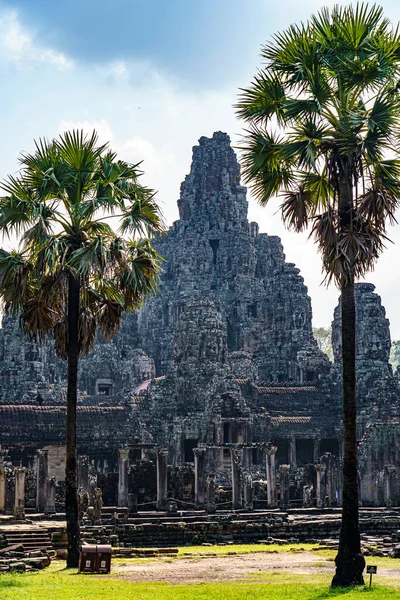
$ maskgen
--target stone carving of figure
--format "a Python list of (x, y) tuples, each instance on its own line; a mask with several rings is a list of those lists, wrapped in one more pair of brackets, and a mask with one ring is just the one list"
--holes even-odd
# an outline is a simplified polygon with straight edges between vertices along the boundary
[(253, 508), (253, 480), (251, 472), (245, 472), (243, 477), (244, 479), (244, 505), (245, 509), (250, 510), (254, 509)]
[(300, 311), (296, 310), (293, 315), (293, 324), (295, 328), (299, 329), (303, 327), (305, 322), (305, 318), (303, 314)]
[(89, 505), (89, 494), (81, 488), (79, 488), (78, 493), (78, 515), (79, 521), (82, 521), (84, 516), (87, 512)]
[(102, 506), (103, 506), (102, 492), (100, 488), (96, 488), (94, 492), (94, 494), (92, 498), (92, 503), (94, 510), (94, 520), (96, 521), (100, 521), (101, 519)]
[(308, 508), (312, 507), (312, 498), (313, 486), (311, 485), (306, 485), (304, 486), (303, 487), (303, 506), (304, 508)]
[(166, 514), (177, 514), (178, 510), (178, 506), (176, 501), (172, 499), (170, 499), (167, 502)]

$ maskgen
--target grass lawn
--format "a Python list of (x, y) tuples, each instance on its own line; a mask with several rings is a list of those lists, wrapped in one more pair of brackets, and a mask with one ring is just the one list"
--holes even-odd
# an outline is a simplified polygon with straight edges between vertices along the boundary
[[(133, 583), (122, 578), (113, 578), (106, 576), (79, 575), (75, 570), (66, 570), (63, 562), (54, 562), (49, 568), (39, 572), (19, 575), (0, 575), (0, 600), (209, 600), (320, 600), (332, 598), (347, 600), (400, 600), (400, 580), (384, 579), (384, 585), (377, 585), (370, 589), (368, 587), (333, 591), (329, 587), (331, 575), (322, 574), (300, 575), (284, 571), (266, 571), (251, 574), (251, 580), (242, 579), (238, 581), (212, 583), (213, 573), (210, 569), (210, 583), (175, 585), (167, 583)], [(178, 558), (186, 558), (183, 553), (225, 555), (231, 553), (244, 554), (252, 552), (283, 552), (304, 550), (309, 551), (316, 545), (302, 544), (300, 545), (268, 546), (260, 545), (197, 547), (188, 547), (180, 549)], [(400, 562), (393, 559), (380, 559), (375, 557), (367, 560), (367, 564), (377, 564), (379, 574), (379, 566), (396, 568)], [(316, 555), (321, 558), (321, 562), (333, 560), (336, 551), (330, 550), (316, 551)], [(131, 559), (114, 559), (112, 564), (137, 564), (143, 560)], [(382, 583), (377, 576), (375, 582)]]
[(105, 576), (78, 575), (75, 571), (63, 569), (56, 565), (44, 571), (34, 574), (8, 576), (0, 576), (0, 600), (195, 600), (199, 599), (216, 600), (283, 600), (320, 600), (328, 598), (344, 597), (348, 600), (400, 600), (400, 591), (390, 586), (376, 586), (371, 589), (365, 588), (331, 591), (328, 586), (330, 578), (324, 575), (302, 576), (289, 576), (285, 573), (272, 573), (267, 581), (252, 584), (242, 582), (211, 584), (172, 585), (161, 583), (137, 584), (109, 578)]
[[(245, 554), (253, 554), (257, 552), (276, 552), (280, 553), (294, 551), (292, 552), (311, 551), (320, 547), (316, 544), (233, 544), (206, 546), (188, 546), (179, 548), (178, 558), (187, 558), (187, 554), (217, 554), (218, 556), (222, 556), (234, 553), (242, 555)], [(325, 552), (334, 552), (329, 550), (325, 550)]]

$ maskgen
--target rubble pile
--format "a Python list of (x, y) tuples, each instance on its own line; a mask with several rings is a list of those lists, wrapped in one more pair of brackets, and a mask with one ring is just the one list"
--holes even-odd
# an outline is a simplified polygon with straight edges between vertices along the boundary
[(22, 544), (15, 544), (17, 545), (10, 546), (0, 549), (0, 573), (20, 573), (40, 570), (50, 565), (51, 559), (55, 554), (54, 552), (47, 550), (33, 550), (25, 551)]

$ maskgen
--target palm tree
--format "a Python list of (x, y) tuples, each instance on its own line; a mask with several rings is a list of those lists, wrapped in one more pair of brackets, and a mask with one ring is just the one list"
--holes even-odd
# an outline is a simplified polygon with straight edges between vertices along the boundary
[[(78, 360), (80, 355), (89, 351), (93, 344), (98, 328), (108, 340), (119, 330), (123, 311), (132, 311), (138, 308), (145, 296), (155, 292), (160, 258), (151, 246), (150, 237), (163, 230), (163, 222), (152, 191), (142, 186), (138, 180), (141, 173), (138, 166), (119, 160), (107, 145), (98, 145), (96, 132), (87, 138), (82, 131), (71, 131), (52, 141), (38, 140), (33, 154), (22, 154), (20, 158), (21, 169), (15, 177), (11, 175), (0, 185), (6, 194), (0, 199), (0, 230), (7, 235), (13, 233), (20, 237), (18, 251), (0, 250), (0, 295), (6, 310), (19, 315), (21, 327), (30, 340), (39, 342), (49, 334), (53, 334), (56, 352), (68, 363), (66, 438), (66, 510), (68, 541), (67, 567), (76, 567), (78, 563), (79, 533), (77, 502), (76, 420)], [(119, 227), (117, 234), (113, 226)]]
[(400, 199), (399, 120), (400, 37), (398, 28), (393, 28), (380, 7), (359, 4), (345, 7), (337, 6), (330, 12), (326, 7), (304, 24), (291, 26), (262, 48), (262, 56), (266, 62), (247, 89), (242, 90), (236, 111), (249, 125), (242, 144), (244, 175), (262, 206), (278, 194), (282, 194), (281, 212), (285, 225), (300, 232), (309, 226), (321, 253), (327, 284), (333, 279), (341, 291), (343, 363), (343, 489), (342, 522), (333, 587), (362, 583), (365, 562), (361, 552), (358, 519), (358, 498), (356, 416), (355, 327), (354, 281), (371, 269), (384, 247), (387, 223), (392, 221)]

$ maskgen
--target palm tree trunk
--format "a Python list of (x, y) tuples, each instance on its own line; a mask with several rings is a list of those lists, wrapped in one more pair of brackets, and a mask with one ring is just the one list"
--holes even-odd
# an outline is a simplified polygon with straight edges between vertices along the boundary
[[(338, 554), (335, 559), (336, 567), (336, 573), (332, 581), (332, 587), (347, 587), (351, 585), (364, 583), (362, 574), (365, 566), (365, 560), (361, 552), (359, 521), (358, 459), (356, 409), (356, 316), (354, 282), (354, 276), (352, 273), (343, 284), (341, 290), (342, 348), (343, 408), (343, 484), (342, 517)], [(351, 185), (347, 177), (342, 177), (339, 206), (340, 212), (341, 227), (351, 227), (352, 211), (352, 202)]]
[(67, 567), (77, 567), (79, 559), (79, 540), (80, 534), (79, 530), (77, 488), (77, 446), (76, 423), (78, 361), (79, 357), (78, 338), (78, 328), (80, 293), (80, 281), (69, 275), (68, 296), (68, 371), (67, 394), (66, 451), (66, 497), (65, 501), (68, 542), (68, 550)]

